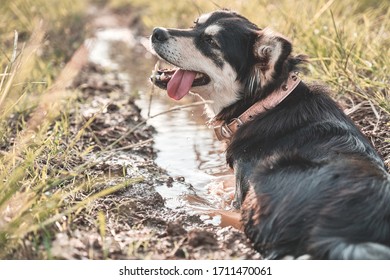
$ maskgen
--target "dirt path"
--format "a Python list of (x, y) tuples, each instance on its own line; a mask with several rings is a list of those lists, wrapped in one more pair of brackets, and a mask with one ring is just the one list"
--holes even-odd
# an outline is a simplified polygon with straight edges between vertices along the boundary
[[(76, 259), (90, 258), (97, 259), (105, 258), (116, 259), (182, 259), (207, 259), (256, 258), (260, 257), (250, 247), (242, 233), (230, 227), (222, 228), (204, 224), (198, 215), (190, 215), (182, 211), (174, 211), (166, 208), (164, 200), (154, 188), (159, 185), (172, 183), (175, 179), (169, 176), (154, 163), (153, 136), (153, 128), (146, 125), (136, 126), (143, 121), (138, 108), (134, 105), (134, 101), (125, 90), (126, 86), (116, 73), (106, 72), (97, 66), (89, 64), (74, 85), (82, 91), (79, 108), (72, 113), (72, 125), (76, 130), (85, 120), (94, 119), (78, 145), (89, 145), (98, 143), (102, 147), (112, 146), (106, 154), (96, 151), (100, 155), (95, 158), (98, 164), (87, 172), (92, 173), (101, 173), (110, 174), (111, 179), (103, 181), (96, 187), (100, 189), (136, 178), (141, 178), (139, 183), (131, 183), (122, 190), (96, 201), (76, 218), (67, 230), (56, 235), (51, 252), (53, 258)], [(104, 214), (105, 224), (104, 235), (96, 222), (99, 216)], [(191, 187), (184, 182), (178, 181), (185, 188)], [(93, 152), (89, 157), (95, 157)]]
[[(129, 91), (128, 81), (122, 79), (120, 74), (113, 70), (106, 70), (98, 65), (88, 63), (75, 81), (73, 87), (81, 91), (78, 101), (70, 116), (70, 125), (75, 134), (88, 123), (87, 128), (77, 144), (80, 150), (92, 146), (96, 147), (83, 161), (87, 160), (93, 163), (86, 173), (92, 175), (101, 174), (104, 179), (95, 186), (97, 191), (114, 185), (125, 184), (125, 187), (111, 195), (98, 199), (76, 216), (74, 220), (55, 235), (49, 254), (51, 258), (68, 259), (228, 259), (236, 258), (243, 259), (260, 258), (259, 254), (252, 250), (243, 233), (231, 227), (222, 228), (204, 223), (198, 215), (186, 213), (182, 210), (173, 210), (166, 207), (164, 200), (156, 190), (156, 186), (169, 185), (175, 182), (185, 188), (192, 188), (181, 178), (173, 178), (155, 164), (154, 159), (156, 155), (153, 146), (154, 128), (144, 124), (139, 108), (134, 104), (134, 98)], [(109, 12), (103, 12), (93, 20), (92, 28), (116, 27), (134, 25), (136, 18), (114, 15)], [(81, 195), (76, 200), (86, 199)]]

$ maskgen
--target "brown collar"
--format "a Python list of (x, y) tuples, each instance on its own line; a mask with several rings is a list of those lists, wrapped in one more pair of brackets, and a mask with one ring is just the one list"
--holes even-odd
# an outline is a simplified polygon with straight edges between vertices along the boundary
[(229, 124), (224, 121), (211, 120), (209, 124), (213, 127), (217, 137), (221, 141), (229, 141), (233, 135), (239, 128), (243, 124), (251, 120), (256, 116), (266, 111), (276, 107), (279, 104), (297, 87), (301, 80), (296, 73), (290, 73), (287, 82), (273, 92), (267, 97), (259, 101), (254, 104), (242, 114), (238, 117), (233, 119)]

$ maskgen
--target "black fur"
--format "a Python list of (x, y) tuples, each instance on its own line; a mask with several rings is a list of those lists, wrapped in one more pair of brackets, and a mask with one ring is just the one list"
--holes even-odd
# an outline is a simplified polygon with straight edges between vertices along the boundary
[[(384, 246), (390, 246), (390, 187), (389, 176), (382, 161), (368, 141), (328, 96), (323, 88), (301, 84), (288, 99), (274, 109), (248, 123), (238, 131), (227, 150), (227, 159), (237, 175), (236, 200), (237, 205), (243, 208), (243, 222), (246, 234), (255, 243), (255, 248), (267, 258), (280, 258), (286, 255), (298, 256), (308, 253), (315, 259), (378, 259), (382, 258), (390, 259), (390, 249)], [(254, 205), (251, 201), (245, 201), (249, 188), (253, 188), (258, 209), (248, 208), (244, 204)]]
[[(370, 143), (330, 97), (327, 89), (322, 86), (305, 84), (302, 81), (289, 97), (276, 107), (242, 126), (235, 134), (227, 149), (227, 162), (234, 169), (236, 176), (236, 206), (241, 208), (245, 232), (259, 252), (266, 258), (274, 259), (289, 255), (297, 257), (303, 254), (310, 254), (313, 259), (390, 259), (390, 179), (383, 162)], [(242, 99), (223, 110), (216, 118), (228, 122), (239, 115), (255, 102), (267, 96), (285, 80), (289, 72), (295, 69), (304, 58), (290, 56), (291, 48), (288, 42), (283, 49), (283, 56), (277, 63), (273, 82), (264, 88), (260, 82), (254, 94), (243, 87)], [(255, 67), (258, 62), (243, 52), (235, 54), (242, 57), (241, 62), (235, 65), (244, 84), (250, 73), (242, 63)], [(254, 42), (237, 37), (236, 44), (249, 45)], [(251, 195), (246, 197), (251, 189)]]
[[(297, 257), (309, 253), (313, 259), (390, 259), (390, 177), (382, 160), (368, 140), (330, 97), (330, 92), (323, 86), (302, 83), (280, 104), (241, 126), (230, 141), (227, 150), (227, 162), (234, 170), (236, 177), (235, 205), (242, 210), (242, 220), (245, 232), (259, 252), (266, 258), (275, 259), (290, 255)], [(237, 117), (256, 102), (267, 97), (284, 83), (291, 71), (297, 71), (306, 56), (293, 56), (291, 43), (279, 34), (269, 34), (238, 14), (225, 11), (214, 12), (204, 23), (197, 23), (193, 29), (179, 31), (169, 30), (171, 35), (192, 36), (197, 49), (221, 67), (228, 62), (237, 73), (237, 81), (241, 86), (239, 100), (217, 113), (216, 120), (228, 122)], [(256, 52), (261, 44), (278, 45), (280, 52), (275, 63), (271, 65), (269, 54)], [(204, 30), (211, 24), (218, 24), (222, 28), (212, 39), (202, 37)], [(213, 55), (212, 48), (218, 48), (222, 53), (223, 57)], [(272, 73), (272, 78), (264, 80), (263, 73)]]

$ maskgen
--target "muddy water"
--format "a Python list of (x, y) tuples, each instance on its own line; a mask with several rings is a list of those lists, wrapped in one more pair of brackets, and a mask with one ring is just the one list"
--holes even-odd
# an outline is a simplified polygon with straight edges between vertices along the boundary
[[(203, 218), (217, 224), (224, 220), (224, 210), (231, 208), (232, 192), (232, 176), (226, 166), (223, 148), (215, 138), (213, 131), (205, 126), (206, 119), (203, 115), (203, 106), (192, 107), (168, 112), (173, 107), (191, 103), (197, 100), (190, 96), (185, 97), (182, 102), (171, 102), (164, 92), (152, 87), (148, 80), (156, 60), (146, 49), (149, 40), (145, 37), (136, 37), (128, 28), (110, 28), (97, 32), (90, 53), (90, 60), (107, 68), (120, 71), (123, 78), (129, 81), (129, 90), (132, 94), (137, 93), (138, 97), (137, 105), (141, 108), (144, 118), (163, 112), (167, 112), (157, 117), (148, 119), (148, 123), (156, 129), (154, 148), (158, 151), (156, 161), (158, 165), (165, 169), (174, 179), (172, 186), (161, 185), (157, 190), (166, 200), (166, 206), (173, 208), (183, 208), (188, 211), (199, 211), (205, 214)], [(177, 183), (184, 180), (193, 187), (189, 189), (183, 188), (183, 184)]]
[[(225, 171), (225, 165), (220, 145), (214, 140), (211, 132), (205, 125), (203, 119), (196, 119), (201, 108), (186, 109), (170, 112), (149, 120), (149, 122), (158, 132), (155, 136), (155, 147), (158, 152), (156, 162), (160, 166), (167, 170), (172, 177), (184, 177), (186, 181), (192, 185), (198, 193), (203, 192), (206, 185), (216, 179), (216, 176)], [(158, 113), (168, 111), (178, 104), (170, 103), (165, 96), (153, 95), (150, 111), (150, 115), (154, 115)], [(150, 101), (147, 95), (142, 94), (138, 104), (142, 110), (146, 119)]]

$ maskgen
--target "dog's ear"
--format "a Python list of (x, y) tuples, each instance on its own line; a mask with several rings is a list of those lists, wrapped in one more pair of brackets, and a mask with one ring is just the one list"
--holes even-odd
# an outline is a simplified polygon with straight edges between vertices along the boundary
[(286, 38), (279, 34), (267, 28), (257, 32), (257, 37), (254, 46), (254, 54), (256, 61), (255, 68), (256, 66), (256, 71), (260, 76), (262, 87), (268, 84), (281, 75), (284, 69), (284, 65), (292, 50), (292, 45)]

